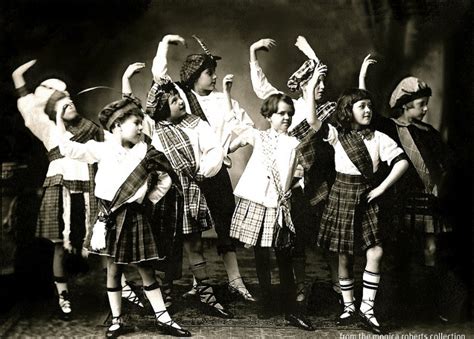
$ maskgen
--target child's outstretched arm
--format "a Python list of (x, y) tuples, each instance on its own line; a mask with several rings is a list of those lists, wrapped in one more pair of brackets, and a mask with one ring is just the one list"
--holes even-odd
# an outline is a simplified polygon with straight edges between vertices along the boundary
[(404, 159), (396, 162), (393, 166), (389, 174), (381, 184), (369, 192), (367, 196), (367, 201), (370, 202), (374, 199), (380, 196), (400, 178), (405, 172), (409, 166), (408, 161)]
[(26, 84), (24, 79), (23, 74), (36, 63), (35, 59), (32, 60), (20, 66), (12, 72), (12, 77), (15, 87), (17, 90), (25, 86)]
[(176, 45), (180, 43), (186, 47), (187, 47), (186, 42), (184, 38), (178, 35), (166, 35), (158, 45), (158, 46), (155, 58), (153, 60), (152, 71), (153, 77), (155, 82), (158, 82), (161, 78), (167, 74), (167, 59), (168, 45), (171, 44)]
[(133, 93), (130, 80), (135, 74), (139, 73), (141, 69), (145, 68), (145, 63), (137, 62), (136, 63), (130, 64), (125, 71), (122, 77), (122, 92), (124, 95), (131, 96)]
[(306, 119), (309, 125), (316, 131), (320, 130), (321, 125), (321, 121), (317, 118), (315, 96), (315, 88), (318, 82), (319, 77), (327, 72), (327, 65), (319, 64), (314, 71), (314, 72), (307, 84), (307, 95), (305, 99), (307, 107), (307, 115)]
[(368, 67), (373, 64), (377, 63), (377, 61), (376, 60), (371, 58), (371, 54), (368, 54), (364, 59), (362, 64), (361, 67), (359, 75), (359, 88), (362, 89), (366, 90), (366, 84), (365, 80), (367, 73)]
[(250, 47), (250, 71), (252, 86), (255, 93), (260, 99), (265, 99), (270, 95), (276, 93), (281, 92), (272, 85), (271, 85), (259, 64), (257, 56), (257, 52), (262, 50), (265, 51), (269, 51), (272, 47), (276, 46), (276, 42), (272, 39), (267, 38), (265, 39), (261, 39), (253, 43)]

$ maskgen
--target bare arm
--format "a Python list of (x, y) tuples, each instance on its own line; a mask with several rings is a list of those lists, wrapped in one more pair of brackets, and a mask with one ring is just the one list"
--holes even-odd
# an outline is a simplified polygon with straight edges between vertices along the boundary
[(36, 60), (32, 60), (20, 66), (12, 72), (12, 77), (16, 90), (26, 85), (23, 74), (36, 63)]
[(176, 44), (180, 43), (187, 47), (185, 39), (178, 35), (166, 35), (159, 44), (157, 50), (155, 58), (153, 59), (152, 70), (153, 77), (155, 82), (158, 82), (160, 78), (167, 74), (167, 59), (168, 45), (171, 44), (178, 45)]
[(363, 63), (362, 63), (359, 75), (359, 88), (362, 89), (367, 89), (366, 86), (366, 81), (365, 81), (368, 68), (371, 65), (377, 63), (377, 61), (376, 60), (371, 58), (371, 54), (368, 54), (364, 59)]
[(130, 80), (135, 74), (145, 67), (145, 63), (135, 62), (137, 63), (130, 64), (127, 68), (122, 77), (122, 93), (125, 95), (132, 95), (133, 93)]
[(318, 131), (321, 126), (321, 121), (317, 117), (316, 107), (315, 96), (314, 92), (320, 76), (326, 73), (328, 67), (320, 63), (320, 65), (316, 67), (312, 76), (308, 82), (306, 86), (306, 92), (307, 94), (305, 98), (307, 107), (307, 115), (306, 119), (308, 123), (314, 130)]

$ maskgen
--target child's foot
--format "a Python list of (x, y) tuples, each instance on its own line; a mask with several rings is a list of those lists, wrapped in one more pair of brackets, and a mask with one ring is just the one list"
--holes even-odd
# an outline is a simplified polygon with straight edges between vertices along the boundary
[(241, 277), (239, 277), (229, 282), (228, 286), (229, 292), (233, 294), (238, 295), (243, 299), (246, 301), (255, 302), (256, 300), (250, 293), (247, 289)]
[(288, 323), (290, 325), (309, 331), (313, 331), (315, 330), (310, 321), (303, 316), (295, 313), (285, 314), (285, 319)]
[(64, 290), (59, 296), (59, 307), (60, 315), (61, 319), (66, 320), (70, 320), (72, 313), (71, 303), (69, 297), (68, 291)]
[(208, 284), (201, 281), (197, 284), (196, 289), (199, 295), (202, 304), (207, 306), (207, 309), (214, 315), (223, 318), (229, 319), (233, 318), (233, 314), (225, 308), (219, 303), (215, 297), (214, 292), (212, 286)]
[(342, 314), (338, 317), (336, 321), (336, 325), (338, 325), (343, 326), (352, 324), (355, 322), (355, 318), (356, 312), (354, 303), (353, 301), (351, 302), (344, 303), (344, 309)]
[(134, 283), (132, 282), (126, 281), (124, 285), (123, 287), (122, 285), (122, 298), (132, 303), (133, 304), (143, 308), (144, 306), (135, 292), (136, 291), (136, 287)]
[(359, 311), (359, 315), (365, 328), (373, 333), (378, 335), (382, 335), (386, 333), (385, 332), (380, 325), (377, 320), (374, 314), (373, 309), (374, 304), (373, 301), (362, 300), (360, 309)]
[(112, 322), (111, 326), (107, 329), (106, 334), (106, 338), (116, 338), (120, 336), (120, 335), (124, 333), (124, 326), (123, 321), (121, 316), (116, 316), (118, 317), (112, 317)]
[(191, 333), (185, 329), (180, 326), (170, 318), (169, 314), (166, 309), (155, 313), (156, 321), (157, 328), (161, 331), (172, 336), (181, 337), (190, 337)]

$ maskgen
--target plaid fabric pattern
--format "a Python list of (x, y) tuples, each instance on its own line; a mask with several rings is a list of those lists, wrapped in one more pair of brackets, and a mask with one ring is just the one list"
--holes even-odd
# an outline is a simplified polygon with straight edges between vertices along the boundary
[(195, 95), (187, 86), (182, 83), (177, 83), (177, 84), (184, 92), (188, 101), (189, 105), (190, 105), (191, 113), (200, 118), (204, 121), (208, 122), (207, 118), (199, 103), (199, 102)]
[(191, 142), (185, 133), (180, 127), (181, 124), (183, 127), (192, 126), (197, 123), (198, 118), (191, 116), (187, 116), (180, 124), (176, 125), (163, 121), (158, 122), (156, 128), (157, 134), (164, 148), (164, 151), (179, 179), (182, 189), (184, 202), (183, 213), (183, 234), (187, 234), (199, 232), (213, 227), (214, 223), (211, 217), (205, 198), (196, 182), (204, 179), (196, 173), (197, 166)]
[(153, 117), (156, 112), (160, 112), (164, 106), (168, 104), (168, 100), (170, 91), (175, 88), (171, 78), (167, 74), (166, 76), (161, 77), (158, 82), (153, 82), (152, 86), (148, 93), (146, 104), (146, 109), (149, 114)]
[(48, 239), (54, 242), (61, 242), (63, 238), (62, 232), (64, 228), (64, 223), (62, 219), (62, 191), (63, 187), (60, 185), (56, 185), (52, 186), (44, 187), (43, 196), (41, 202), (37, 223), (36, 232), (36, 236), (39, 237)]
[(167, 258), (161, 255), (159, 250), (156, 230), (150, 224), (148, 219), (145, 214), (145, 206), (134, 203), (122, 205), (115, 215), (115, 226), (107, 232), (106, 239), (106, 248), (99, 251), (89, 250), (93, 253), (114, 258), (114, 263), (122, 264), (137, 263), (152, 260), (163, 260)]
[(373, 200), (370, 204), (366, 202), (366, 195), (371, 188), (363, 176), (345, 175), (347, 174), (337, 173), (335, 182), (331, 189), (328, 202), (322, 216), (320, 230), (317, 241), (318, 246), (330, 251), (342, 253), (354, 254), (354, 250), (364, 250), (382, 242), (382, 237), (378, 223), (379, 206)]
[(316, 60), (308, 59), (300, 66), (300, 68), (291, 75), (287, 82), (287, 87), (293, 92), (301, 89), (302, 86), (309, 80), (313, 73), (317, 65)]
[(214, 67), (217, 65), (216, 60), (222, 59), (219, 57), (206, 54), (202, 53), (203, 54), (194, 54), (188, 55), (180, 70), (180, 78), (183, 83), (190, 85), (191, 80), (207, 68)]
[[(273, 243), (274, 227), (277, 220), (277, 210), (274, 208), (269, 208), (246, 199), (239, 198), (232, 220), (230, 231), (230, 236), (249, 246), (271, 247)], [(261, 234), (260, 240), (258, 239)]]
[(428, 169), (418, 148), (407, 126), (401, 126), (398, 124), (396, 124), (397, 128), (397, 132), (399, 136), (400, 141), (405, 152), (408, 157), (413, 165), (416, 171), (423, 183), (425, 187), (426, 193), (432, 193), (435, 186)]
[(339, 133), (339, 140), (344, 150), (347, 154), (352, 163), (354, 164), (361, 173), (364, 178), (370, 183), (374, 180), (374, 176), (372, 160), (368, 151), (368, 150), (363, 141), (363, 137), (357, 131), (352, 131), (347, 133)]
[(438, 198), (430, 194), (419, 192), (412, 192), (404, 202), (402, 212), (402, 222), (405, 229), (409, 229), (415, 232), (433, 233), (435, 234), (451, 232), (452, 228), (446, 219), (439, 210), (439, 202)]

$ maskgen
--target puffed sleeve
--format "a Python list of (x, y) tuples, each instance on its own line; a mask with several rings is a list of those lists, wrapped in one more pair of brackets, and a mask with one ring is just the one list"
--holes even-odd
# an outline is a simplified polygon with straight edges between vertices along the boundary
[(211, 177), (216, 175), (222, 167), (224, 154), (221, 146), (214, 132), (211, 128), (207, 123), (200, 120), (196, 128), (198, 135), (199, 144), (201, 156), (199, 168), (199, 173), (207, 177)]
[(376, 131), (379, 139), (379, 152), (380, 160), (388, 163), (389, 167), (393, 163), (406, 158), (405, 154), (401, 148), (397, 144), (395, 141), (385, 134), (380, 132)]
[(331, 145), (333, 146), (337, 144), (338, 138), (338, 132), (336, 128), (330, 124), (328, 123), (323, 123), (320, 130), (320, 134), (322, 132), (323, 140), (327, 142)]
[(250, 62), (250, 69), (251, 81), (253, 89), (256, 95), (261, 99), (265, 99), (272, 94), (281, 93), (280, 91), (271, 85), (259, 64), (257, 60), (254, 62)]
[(171, 177), (166, 173), (161, 171), (157, 171), (158, 176), (157, 181), (155, 185), (150, 191), (148, 194), (148, 199), (154, 204), (158, 203), (159, 200), (167, 193), (171, 186), (172, 182)]
[(62, 155), (69, 158), (91, 164), (100, 161), (107, 152), (105, 142), (98, 142), (94, 140), (90, 140), (85, 143), (79, 143), (68, 139), (67, 135), (63, 136), (65, 137), (60, 138), (59, 144), (59, 148)]

